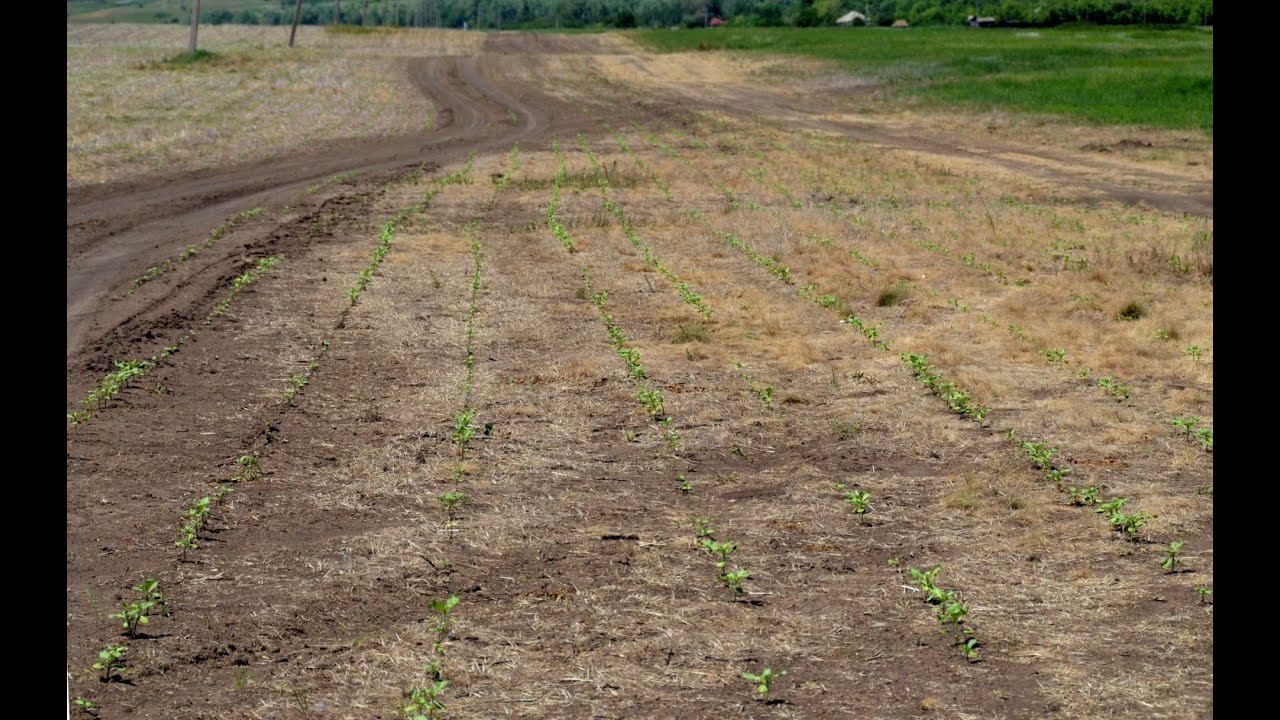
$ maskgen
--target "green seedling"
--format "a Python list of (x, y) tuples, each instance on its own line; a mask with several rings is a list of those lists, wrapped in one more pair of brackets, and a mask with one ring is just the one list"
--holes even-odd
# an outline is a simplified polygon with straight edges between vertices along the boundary
[(461, 492), (454, 491), (439, 495), (438, 499), (445, 508), (448, 515), (452, 520), (455, 510), (466, 504), (470, 499), (468, 495)]
[(952, 597), (942, 603), (937, 614), (938, 620), (943, 623), (959, 624), (969, 612), (969, 608), (966, 604)]
[(737, 595), (745, 594), (742, 586), (743, 582), (751, 577), (749, 571), (739, 568), (731, 572), (727, 572), (718, 576), (721, 581)]
[(1121, 513), (1121, 509), (1129, 502), (1127, 498), (1117, 498), (1101, 504), (1094, 511), (1098, 513), (1109, 519)]
[(1194, 431), (1195, 436), (1202, 444), (1203, 449), (1210, 451), (1213, 449), (1213, 430), (1210, 428), (1200, 428)]
[(1129, 398), (1131, 390), (1113, 377), (1097, 378), (1097, 385), (1107, 391), (1119, 400), (1124, 400)]
[(1201, 586), (1196, 588), (1201, 604), (1207, 604), (1212, 602), (1212, 596), (1213, 592), (1211, 588), (1207, 586)]
[(469, 409), (458, 413), (454, 417), (454, 431), (451, 437), (454, 443), (458, 446), (460, 453), (464, 455), (469, 446), (470, 441), (475, 437), (476, 431), (472, 424), (476, 413), (476, 409)]
[(77, 709), (81, 710), (90, 715), (96, 715), (97, 707), (94, 703), (86, 699), (80, 698), (73, 699), (73, 704)]
[(1050, 363), (1060, 363), (1064, 361), (1066, 354), (1065, 349), (1053, 348), (1041, 351), (1041, 354), (1045, 356)]
[(1065, 476), (1071, 474), (1072, 470), (1068, 467), (1057, 468), (1056, 466), (1045, 470), (1044, 479), (1053, 482), (1060, 490)]
[(868, 491), (854, 490), (847, 490), (843, 484), (836, 483), (835, 486), (836, 490), (842, 492), (844, 499), (850, 506), (854, 513), (861, 515), (867, 513), (870, 509), (868, 503), (871, 495)]
[(254, 450), (241, 456), (236, 459), (236, 463), (241, 466), (242, 470), (236, 475), (231, 478), (231, 482), (235, 483), (252, 481), (261, 477), (264, 473), (260, 460), (258, 451)]
[(128, 647), (115, 644), (108, 644), (105, 649), (98, 653), (99, 660), (90, 667), (103, 673), (102, 682), (109, 682), (126, 672), (127, 668), (124, 662), (124, 658)]
[(714, 530), (710, 525), (708, 520), (704, 518), (695, 518), (694, 525), (696, 535), (700, 538), (707, 538), (714, 537)]
[(1049, 446), (1043, 441), (1023, 441), (1019, 447), (1025, 451), (1036, 467), (1043, 469), (1047, 469), (1051, 467), (1050, 461), (1057, 452), (1057, 448)]
[(1201, 418), (1196, 416), (1174, 418), (1170, 421), (1173, 427), (1182, 431), (1185, 437), (1189, 439), (1195, 426), (1200, 422)]
[(295, 373), (290, 375), (288, 381), (290, 385), (283, 394), (286, 401), (291, 401), (297, 394), (300, 390), (309, 384), (309, 380), (303, 373)]
[(924, 571), (914, 568), (909, 569), (911, 583), (919, 589), (925, 602), (932, 604), (937, 604), (943, 602), (951, 597), (950, 593), (937, 587), (935, 583), (936, 578), (942, 568), (940, 564), (930, 570)]
[(687, 494), (693, 491), (693, 484), (682, 474), (677, 476), (677, 486), (680, 491)]
[(441, 717), (445, 707), (440, 698), (449, 684), (447, 680), (438, 680), (423, 688), (417, 688), (410, 691), (408, 704), (403, 707), (402, 711), (409, 720), (435, 720)]
[(774, 681), (788, 674), (786, 671), (781, 671), (775, 672), (766, 667), (759, 674), (745, 673), (741, 673), (741, 677), (754, 685), (754, 691), (755, 695), (758, 700), (764, 700), (770, 691)]
[(663, 397), (661, 392), (656, 388), (646, 386), (636, 390), (636, 397), (651, 415), (656, 418), (663, 416)]
[(1166, 556), (1160, 566), (1168, 573), (1171, 574), (1177, 573), (1177, 569), (1181, 562), (1181, 557), (1180, 552), (1186, 541), (1172, 541), (1166, 549)]
[(680, 436), (676, 431), (671, 428), (673, 422), (673, 418), (668, 416), (661, 420), (659, 424), (663, 429), (663, 438), (670, 446), (673, 451), (677, 449)]
[(700, 542), (700, 546), (706, 549), (713, 555), (718, 555), (720, 559), (715, 563), (716, 569), (725, 569), (727, 565), (729, 557), (738, 549), (737, 543), (733, 541), (725, 541), (721, 542), (710, 539), (705, 539)]
[(1097, 505), (1099, 501), (1098, 496), (1101, 490), (1101, 486), (1096, 485), (1088, 487), (1069, 487), (1069, 497), (1073, 505), (1080, 506), (1090, 506)]
[(122, 620), (122, 626), (130, 637), (136, 637), (137, 626), (149, 624), (149, 615), (156, 614), (166, 616), (170, 614), (166, 601), (158, 590), (158, 581), (154, 579), (147, 579), (131, 588), (139, 594), (133, 602), (127, 603), (122, 603), (120, 612), (108, 614), (108, 618)]
[(1146, 513), (1138, 512), (1130, 514), (1118, 513), (1111, 516), (1111, 521), (1114, 527), (1122, 532), (1131, 539), (1136, 541), (1140, 528), (1144, 525), (1146, 521), (1155, 517)]
[(1198, 364), (1200, 360), (1208, 351), (1208, 349), (1197, 345), (1191, 345), (1184, 349), (1184, 353), (1191, 357), (1194, 362)]

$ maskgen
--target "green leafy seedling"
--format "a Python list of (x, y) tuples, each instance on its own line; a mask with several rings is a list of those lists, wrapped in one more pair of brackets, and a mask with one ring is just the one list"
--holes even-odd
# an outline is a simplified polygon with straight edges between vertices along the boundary
[(108, 618), (122, 620), (122, 626), (130, 637), (136, 637), (137, 626), (149, 624), (149, 616), (157, 613), (164, 616), (170, 615), (166, 601), (158, 590), (158, 581), (154, 579), (146, 579), (131, 588), (140, 594), (132, 603), (122, 603), (120, 612), (108, 614)]
[(1213, 447), (1213, 432), (1212, 428), (1202, 428), (1197, 429), (1194, 433), (1195, 436), (1201, 443), (1204, 450), (1211, 451)]
[(1173, 427), (1182, 431), (1185, 437), (1189, 439), (1194, 428), (1200, 421), (1201, 417), (1192, 416), (1175, 418), (1170, 421)]
[(1181, 562), (1181, 557), (1180, 552), (1186, 541), (1172, 541), (1166, 549), (1166, 556), (1160, 566), (1168, 573), (1171, 574), (1177, 573), (1177, 569)]
[(1101, 490), (1101, 486), (1096, 485), (1087, 487), (1069, 487), (1069, 496), (1073, 505), (1080, 506), (1088, 506), (1097, 505), (1099, 501), (1098, 496)]
[(402, 711), (409, 720), (435, 720), (441, 717), (445, 707), (440, 699), (448, 685), (448, 680), (438, 680), (423, 688), (417, 688), (410, 691), (409, 703), (403, 707)]
[(754, 685), (754, 692), (757, 699), (764, 700), (767, 696), (771, 689), (773, 682), (779, 678), (787, 675), (787, 671), (781, 671), (775, 672), (766, 667), (759, 674), (745, 673), (741, 673), (741, 677)]
[(127, 671), (124, 659), (128, 647), (115, 644), (108, 644), (105, 649), (98, 653), (99, 660), (91, 666), (93, 670), (97, 670), (103, 673), (102, 682), (109, 682), (113, 679), (118, 677)]
[(738, 568), (733, 571), (724, 573), (718, 576), (721, 581), (737, 595), (744, 594), (743, 582), (751, 577), (750, 573), (746, 569)]

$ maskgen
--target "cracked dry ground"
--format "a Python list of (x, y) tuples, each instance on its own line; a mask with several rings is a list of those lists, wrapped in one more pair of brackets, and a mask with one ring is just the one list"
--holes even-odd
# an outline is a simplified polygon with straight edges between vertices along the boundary
[[(1212, 456), (1168, 426), (1168, 417), (1198, 415), (1211, 426), (1211, 361), (1183, 357), (1180, 346), (1210, 337), (1212, 288), (1199, 270), (1170, 269), (1169, 254), (1191, 263), (1203, 217), (1022, 193), (1004, 175), (911, 154), (883, 153), (818, 132), (784, 131), (758, 119), (685, 112), (602, 81), (566, 98), (587, 134), (558, 133), (563, 173), (549, 139), (476, 156), (461, 184), (439, 183), (466, 161), (370, 171), (272, 201), (262, 215), (234, 227), (213, 250), (114, 300), (138, 308), (68, 361), (71, 410), (118, 359), (150, 357), (193, 326), (200, 334), (68, 431), (68, 657), (73, 696), (93, 699), (102, 718), (394, 718), (429, 677), (422, 666), (435, 658), (432, 601), (457, 595), (441, 664), (447, 717), (665, 717), (850, 718), (1211, 717), (1212, 615), (1195, 590), (1212, 584)], [(1153, 516), (1131, 542), (1088, 507), (1074, 506), (1005, 434), (1055, 445), (1057, 466), (1073, 468), (1064, 487), (1093, 485)], [(910, 582), (908, 569), (941, 566), (938, 583), (966, 601), (980, 659), (970, 663)], [(236, 459), (256, 449), (264, 472), (219, 500), (195, 550), (173, 545), (183, 511), (241, 470)], [(107, 616), (143, 577), (156, 577), (172, 610), (127, 639)], [(927, 353), (935, 369), (991, 410), (982, 423), (956, 413), (914, 378), (899, 353)], [(646, 411), (583, 281), (584, 272), (663, 400), (664, 426)], [(725, 586), (694, 528), (699, 517), (738, 545), (730, 564), (750, 571), (740, 596)], [(269, 255), (284, 261), (237, 295), (223, 315), (201, 324), (248, 262)], [(125, 682), (102, 683), (88, 667), (107, 642), (127, 644)], [(393, 216), (429, 196), (426, 207), (401, 219), (358, 300), (348, 296)], [(740, 673), (786, 670), (763, 702)], [(464, 456), (455, 437), (457, 415), (474, 408), (476, 434)], [(870, 492), (870, 512), (855, 515), (833, 483)], [(1162, 572), (1163, 546), (1185, 539), (1183, 573)], [(554, 186), (559, 186), (557, 217), (577, 252), (569, 252), (547, 223)], [(1138, 297), (1147, 314), (1135, 322), (1114, 321), (1115, 308)], [(849, 310), (890, 346), (883, 350), (844, 318)], [(1160, 328), (1178, 329), (1178, 346), (1148, 340)], [(1099, 376), (1127, 384), (1126, 400), (1094, 382)], [(438, 498), (453, 491), (468, 499), (450, 512)], [(1068, 363), (1046, 361), (1043, 347), (1065, 348)], [(1053, 252), (1067, 250), (1087, 265), (1070, 266)], [(604, 206), (601, 182), (627, 222)], [(680, 295), (698, 294), (710, 320)]]

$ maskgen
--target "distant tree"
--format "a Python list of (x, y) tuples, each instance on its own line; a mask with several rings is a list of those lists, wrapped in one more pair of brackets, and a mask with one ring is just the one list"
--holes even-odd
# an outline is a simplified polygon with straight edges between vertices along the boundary
[(782, 6), (776, 2), (766, 2), (759, 6), (756, 11), (753, 24), (767, 27), (780, 26), (784, 24)]

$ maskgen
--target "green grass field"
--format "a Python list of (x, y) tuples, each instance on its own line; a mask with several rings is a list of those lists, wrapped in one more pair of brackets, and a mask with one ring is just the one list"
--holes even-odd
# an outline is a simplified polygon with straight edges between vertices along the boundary
[(981, 109), (1005, 109), (1066, 115), (1097, 123), (1199, 129), (1212, 135), (1213, 85), (1212, 30), (1126, 27), (1081, 27), (1027, 30), (938, 27), (900, 29), (868, 28), (753, 28), (639, 31), (636, 35), (656, 50), (676, 51), (725, 49), (793, 54), (840, 62), (851, 70), (878, 76), (894, 91), (910, 94), (926, 101), (960, 104)]
[[(189, 19), (188, 11), (184, 8), (190, 0), (68, 0), (68, 22), (188, 23)], [(282, 12), (282, 3), (278, 0), (201, 0), (201, 17), (207, 17), (212, 11), (223, 10), (238, 13), (244, 9), (261, 13), (270, 10)], [(288, 3), (287, 11), (291, 12), (292, 3)]]

